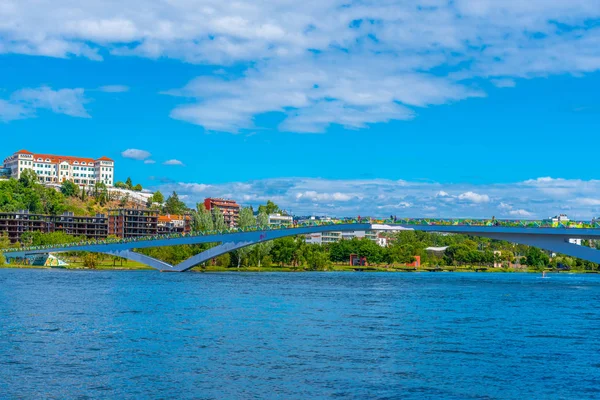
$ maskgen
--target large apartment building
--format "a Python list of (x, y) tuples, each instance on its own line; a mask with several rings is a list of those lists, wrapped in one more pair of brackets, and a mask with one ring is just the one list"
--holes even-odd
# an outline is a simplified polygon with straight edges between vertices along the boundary
[(70, 235), (79, 236), (84, 236), (90, 239), (103, 239), (107, 237), (108, 233), (108, 220), (106, 216), (102, 214), (98, 214), (94, 216), (74, 216), (73, 213), (66, 212), (62, 215), (54, 216), (29, 213), (26, 209), (16, 212), (0, 213), (0, 234), (6, 232), (11, 242), (21, 241), (22, 234), (26, 232), (41, 232), (45, 233), (56, 232), (63, 232)]
[(26, 150), (21, 150), (4, 159), (4, 168), (11, 170), (11, 177), (19, 179), (24, 170), (29, 169), (33, 170), (38, 176), (41, 182), (46, 183), (55, 183), (59, 184), (67, 180), (71, 181), (80, 186), (90, 186), (100, 182), (105, 184), (110, 187), (114, 184), (115, 168), (114, 161), (108, 157), (103, 157), (96, 159), (84, 157), (61, 156), (55, 155), (33, 153)]
[(122, 238), (131, 238), (157, 235), (158, 231), (158, 211), (147, 209), (122, 208), (118, 209), (109, 209), (109, 234)]
[(225, 224), (230, 227), (234, 227), (237, 226), (239, 215), (240, 207), (234, 200), (230, 200), (219, 198), (206, 198), (204, 202), (205, 208), (210, 211), (214, 208), (219, 209), (222, 213), (224, 217)]

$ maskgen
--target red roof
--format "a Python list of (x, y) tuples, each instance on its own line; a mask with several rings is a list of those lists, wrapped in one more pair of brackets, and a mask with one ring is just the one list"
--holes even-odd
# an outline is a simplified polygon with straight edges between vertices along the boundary
[(102, 157), (97, 160), (108, 161), (114, 161), (114, 160), (109, 158), (105, 156)]
[(70, 165), (76, 161), (80, 163), (85, 162), (88, 164), (92, 164), (95, 163), (95, 159), (83, 157), (61, 156), (45, 154), (33, 154), (34, 160), (35, 162), (40, 158), (45, 162), (48, 158), (51, 163), (55, 163), (68, 162)]
[(175, 220), (191, 220), (191, 216), (187, 215), (159, 215), (158, 220), (160, 222), (169, 222)]
[(32, 155), (34, 153), (32, 153), (27, 150), (23, 149), (18, 151), (14, 154), (28, 154)]

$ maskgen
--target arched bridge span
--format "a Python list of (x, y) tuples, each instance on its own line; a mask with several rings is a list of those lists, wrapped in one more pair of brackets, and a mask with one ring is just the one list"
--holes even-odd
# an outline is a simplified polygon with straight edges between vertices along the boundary
[[(140, 262), (161, 271), (182, 272), (213, 258), (240, 248), (283, 237), (335, 231), (386, 230), (414, 230), (432, 232), (466, 234), (528, 245), (594, 262), (600, 264), (600, 251), (569, 243), (569, 238), (600, 239), (600, 228), (567, 229), (554, 228), (478, 226), (456, 225), (446, 226), (357, 223), (349, 224), (337, 224), (243, 232), (233, 232), (220, 234), (169, 238), (161, 238), (127, 242), (90, 244), (10, 252), (4, 254), (8, 258), (22, 258), (30, 255), (76, 251), (92, 252), (113, 255)], [(132, 250), (136, 249), (191, 244), (218, 243), (220, 244), (176, 265), (172, 265)]]

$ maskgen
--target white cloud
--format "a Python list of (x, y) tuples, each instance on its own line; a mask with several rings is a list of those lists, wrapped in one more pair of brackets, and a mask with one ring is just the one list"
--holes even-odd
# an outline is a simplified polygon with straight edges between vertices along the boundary
[(107, 85), (99, 88), (100, 91), (108, 93), (118, 93), (127, 92), (129, 91), (129, 87), (124, 85)]
[[(454, 0), (376, 1), (308, 0), (300, 2), (267, 0), (263, 2), (240, 0), (233, 3), (218, 0), (176, 1), (150, 0), (89, 0), (75, 4), (70, 0), (4, 0), (0, 9), (0, 52), (59, 57), (79, 56), (94, 59), (134, 55), (153, 59), (170, 58), (211, 66), (219, 78), (204, 78), (192, 81), (182, 89), (167, 93), (188, 97), (172, 110), (171, 117), (203, 126), (207, 130), (235, 132), (253, 127), (259, 114), (270, 112), (282, 113), (281, 130), (297, 132), (321, 132), (334, 123), (356, 130), (392, 120), (407, 120), (417, 117), (421, 108), (486, 95), (481, 90), (483, 80), (500, 87), (513, 87), (516, 79), (528, 79), (556, 74), (579, 75), (600, 70), (600, 27), (589, 22), (600, 18), (600, 3), (596, 0)], [(228, 68), (233, 65), (252, 65), (241, 75)], [(24, 115), (13, 109), (9, 115)]]
[(530, 217), (532, 214), (529, 212), (523, 209), (519, 209), (517, 210), (513, 210), (509, 211), (509, 215), (517, 217)]
[(511, 88), (516, 86), (516, 82), (514, 80), (510, 79), (492, 79), (491, 82), (493, 84), (497, 87), (502, 88)]
[[(521, 182), (497, 184), (449, 184), (397, 181), (383, 179), (331, 180), (312, 178), (278, 178), (243, 182), (236, 182), (216, 184), (167, 182), (157, 186), (163, 193), (175, 192), (187, 195), (191, 206), (209, 196), (233, 198), (245, 205), (257, 205), (272, 200), (282, 207), (300, 215), (315, 213), (342, 216), (367, 215), (388, 216), (392, 214), (402, 217), (434, 217), (513, 218), (542, 218), (566, 212), (571, 218), (589, 220), (600, 215), (600, 202), (592, 201), (600, 198), (600, 181), (563, 180), (563, 184), (571, 185), (571, 192), (560, 197), (548, 197), (542, 189)], [(461, 193), (452, 203), (446, 200), (454, 198), (448, 193)], [(447, 196), (438, 196), (438, 192), (446, 192)], [(584, 198), (580, 193), (588, 193)]]
[(26, 109), (23, 105), (14, 103), (0, 99), (0, 121), (7, 122), (14, 120), (22, 119), (26, 118), (30, 116), (30, 111)]
[(164, 162), (163, 161), (163, 165), (178, 165), (180, 166), (185, 165), (182, 162), (176, 159), (171, 159)]
[(138, 149), (127, 149), (121, 153), (121, 157), (128, 158), (136, 160), (144, 160), (150, 157), (151, 153), (147, 151)]
[(157, 162), (154, 160), (148, 159), (144, 161), (144, 164), (154, 164)]
[(460, 194), (457, 199), (476, 203), (480, 203), (489, 202), (490, 199), (488, 195), (482, 195), (471, 191)]
[(583, 206), (600, 206), (600, 198), (578, 198), (573, 201), (576, 203)]
[(74, 117), (87, 118), (91, 118), (83, 105), (89, 101), (84, 94), (84, 89), (79, 88), (71, 89), (62, 89), (54, 90), (49, 87), (43, 86), (38, 88), (26, 88), (13, 92), (7, 100), (0, 99), (0, 120), (7, 121), (26, 118), (35, 117), (37, 110), (49, 110), (57, 114), (62, 114)]
[(352, 199), (351, 195), (338, 192), (332, 193), (319, 193), (315, 191), (307, 191), (296, 194), (296, 199), (299, 200), (304, 199), (308, 199), (311, 201), (335, 201), (344, 202), (348, 201)]

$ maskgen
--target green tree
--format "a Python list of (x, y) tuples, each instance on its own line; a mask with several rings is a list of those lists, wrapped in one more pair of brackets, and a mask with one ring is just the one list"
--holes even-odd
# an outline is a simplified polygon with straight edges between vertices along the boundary
[(549, 259), (548, 255), (541, 250), (535, 247), (529, 247), (526, 256), (526, 262), (528, 266), (537, 270), (541, 270), (545, 268), (549, 263)]
[(35, 186), (39, 183), (39, 179), (37, 174), (31, 169), (27, 168), (22, 171), (20, 176), (19, 181), (24, 187), (28, 188), (32, 188)]
[(83, 258), (83, 264), (85, 268), (92, 269), (96, 269), (96, 268), (98, 264), (98, 258), (96, 254), (92, 253), (86, 253), (84, 257)]
[(203, 203), (197, 203), (196, 207), (197, 207), (193, 214), (194, 222), (194, 231), (208, 231), (214, 229), (214, 222), (210, 211), (208, 211)]
[(142, 185), (138, 183), (139, 184), (136, 184), (133, 188), (134, 191), (141, 192), (143, 190)]
[[(238, 227), (243, 228), (256, 225), (256, 220), (250, 207), (244, 207), (240, 210), (238, 223)], [(243, 260), (252, 250), (252, 246), (247, 246), (241, 248), (234, 251), (234, 255), (236, 259), (237, 268), (239, 269)]]
[(94, 186), (93, 193), (94, 197), (99, 204), (103, 206), (109, 201), (109, 196), (107, 186), (102, 182), (97, 182)]
[(74, 183), (68, 180), (64, 180), (61, 186), (60, 190), (63, 195), (67, 197), (77, 197), (79, 194), (79, 186)]
[(216, 258), (216, 265), (222, 267), (229, 267), (229, 266), (231, 262), (231, 257), (229, 253), (224, 253), (226, 254), (221, 255)]
[(155, 191), (157, 192), (154, 192), (151, 198), (151, 200), (154, 204), (155, 203), (161, 204), (165, 202), (163, 194), (159, 191)]
[(294, 257), (294, 253), (297, 247), (296, 240), (292, 237), (284, 237), (286, 238), (277, 239), (273, 241), (273, 246), (271, 252), (272, 260), (282, 266), (287, 265), (291, 265), (293, 261)]
[(133, 183), (131, 178), (129, 176), (126, 180), (125, 185), (127, 189), (132, 190), (133, 188)]
[(168, 197), (165, 203), (164, 212), (171, 214), (180, 214), (184, 213), (187, 209), (185, 203), (180, 200), (176, 192), (173, 192), (171, 196)]
[(309, 270), (325, 270), (330, 263), (329, 256), (322, 246), (314, 244), (312, 245), (307, 245), (304, 254), (304, 259)]
[(117, 181), (114, 185), (115, 188), (123, 189), (127, 189), (128, 188), (126, 184), (125, 183), (121, 181)]
[(11, 247), (11, 243), (7, 232), (2, 232), (0, 235), (0, 249), (6, 249)]
[(280, 212), (279, 208), (275, 203), (270, 200), (268, 200), (266, 205), (260, 205), (258, 209), (258, 213), (265, 213), (268, 217), (268, 215)]
[(239, 214), (238, 227), (244, 228), (256, 225), (256, 219), (253, 214), (252, 209), (249, 207), (242, 207)]
[(224, 220), (224, 216), (220, 209), (216, 207), (215, 206), (212, 210), (212, 216), (215, 230), (220, 231), (224, 230), (228, 228)]
[(4, 255), (1, 252), (0, 255), (0, 266), (4, 266), (6, 264), (6, 260)]
[(265, 212), (259, 212), (259, 213), (256, 219), (256, 225), (260, 228), (264, 229), (268, 227), (268, 223), (269, 219), (268, 214)]

